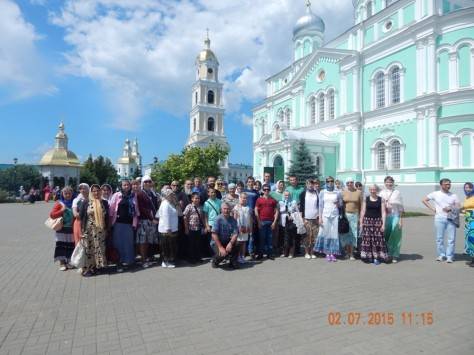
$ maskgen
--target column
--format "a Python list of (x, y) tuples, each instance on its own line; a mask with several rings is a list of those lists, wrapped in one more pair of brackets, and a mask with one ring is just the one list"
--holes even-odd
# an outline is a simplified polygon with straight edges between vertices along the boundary
[(361, 97), (359, 87), (359, 66), (357, 65), (353, 70), (353, 111), (355, 112), (359, 112), (361, 111), (360, 106), (360, 99)]
[[(309, 126), (311, 122), (310, 119), (308, 121), (306, 106), (304, 98), (304, 92), (301, 92), (300, 95), (300, 119), (299, 126)], [(294, 116), (296, 120), (296, 112), (294, 115)]]
[(434, 13), (434, 4), (433, 4), (435, 0), (428, 0), (427, 3), (427, 14), (428, 16), (432, 16)]
[(471, 49), (470, 72), (470, 82), (471, 88), (474, 88), (474, 47), (472, 48)]
[(285, 176), (286, 176), (289, 170), (289, 163), (291, 158), (290, 149), (290, 145), (286, 146), (286, 159), (284, 161), (284, 168)]
[(419, 110), (421, 111), (417, 111), (417, 157), (418, 167), (422, 167), (426, 166), (426, 152), (425, 135), (425, 131), (424, 127), (425, 123), (424, 117), (425, 115), (424, 110)]
[(339, 103), (340, 110), (340, 114), (341, 116), (345, 114), (346, 112), (346, 108), (347, 104), (346, 101), (347, 93), (347, 89), (346, 84), (347, 86), (347, 81), (345, 73), (341, 73), (341, 93)]
[(431, 35), (428, 39), (427, 48), (427, 82), (428, 86), (427, 91), (428, 93), (432, 93), (436, 92), (437, 84), (436, 85), (437, 79), (437, 69), (435, 47), (435, 37)]
[(457, 59), (457, 52), (453, 52), (449, 53), (449, 90), (455, 90), (458, 86), (458, 80)]
[(418, 41), (417, 43), (416, 41), (416, 86), (417, 86), (416, 90), (417, 96), (421, 96), (424, 92), (423, 87), (424, 78), (423, 73), (424, 68), (423, 55), (423, 45), (422, 41)]
[(352, 170), (359, 171), (360, 169), (360, 128), (358, 125), (354, 125), (353, 128), (353, 146), (352, 150), (353, 155), (352, 158), (353, 162), (353, 166)]
[(343, 171), (346, 170), (346, 134), (345, 129), (344, 127), (340, 127), (341, 137), (340, 145), (339, 164), (339, 170)]
[(429, 150), (428, 148), (429, 154), (429, 167), (436, 167), (439, 165), (438, 160), (438, 154), (439, 148), (438, 135), (437, 116), (437, 112), (436, 108), (430, 108), (428, 116), (428, 142)]
[(422, 16), (422, 9), (423, 1), (425, 0), (416, 0), (415, 5), (415, 20), (419, 20)]
[(450, 160), (452, 164), (450, 167), (453, 168), (459, 168), (460, 164), (460, 146), (461, 142), (459, 137), (452, 137), (451, 139)]
[(401, 68), (400, 71), (400, 103), (402, 103), (404, 102), (405, 84), (405, 78), (406, 68)]
[(389, 73), (385, 73), (384, 76), (384, 88), (385, 104), (384, 106), (386, 107), (390, 105), (391, 105), (391, 102), (390, 91), (391, 90), (390, 85), (391, 81), (390, 83)]
[(399, 9), (397, 14), (398, 16), (398, 28), (402, 28), (404, 25), (404, 19), (403, 12), (403, 8)]

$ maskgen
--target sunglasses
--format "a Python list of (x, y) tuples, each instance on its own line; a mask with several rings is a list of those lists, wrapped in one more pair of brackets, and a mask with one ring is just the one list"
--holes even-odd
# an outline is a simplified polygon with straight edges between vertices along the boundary
[(146, 180), (148, 181), (144, 181), (144, 183), (152, 183), (152, 181), (150, 180)]
[(270, 191), (270, 189), (263, 189), (263, 191)]
[(334, 183), (334, 180), (328, 180), (325, 182), (330, 183)]

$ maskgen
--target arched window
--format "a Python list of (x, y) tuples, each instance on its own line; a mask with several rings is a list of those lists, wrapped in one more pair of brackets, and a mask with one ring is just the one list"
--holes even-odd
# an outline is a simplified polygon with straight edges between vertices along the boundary
[(335, 117), (335, 97), (334, 90), (332, 89), (328, 91), (328, 97), (329, 115), (329, 119), (334, 119)]
[(313, 96), (312, 98), (311, 96), (310, 103), (311, 120), (311, 124), (315, 124), (316, 122), (316, 98)]
[(399, 141), (398, 140), (394, 140), (391, 144), (391, 161), (392, 169), (399, 169), (400, 167), (400, 155), (401, 157), (400, 150), (401, 146)]
[(321, 160), (320, 156), (317, 156), (315, 161), (316, 171), (317, 174), (320, 175), (320, 172)]
[(275, 141), (279, 141), (280, 139), (280, 129), (279, 125), (275, 125), (274, 130), (274, 139)]
[(319, 122), (324, 122), (325, 118), (325, 101), (324, 95), (325, 94), (321, 93), (318, 98), (319, 102)]
[(381, 142), (381, 143), (378, 144), (376, 149), (377, 159), (377, 167), (379, 170), (383, 170), (386, 168), (385, 163), (386, 163), (385, 148), (385, 144)]
[(291, 125), (291, 111), (290, 109), (286, 109), (285, 114), (285, 119), (286, 127), (289, 129)]
[(400, 70), (397, 66), (391, 70), (390, 74), (391, 88), (391, 104), (395, 104), (400, 102)]
[(279, 122), (283, 122), (284, 117), (284, 113), (282, 109), (280, 109), (277, 113), (277, 117)]
[(209, 117), (208, 120), (207, 124), (208, 130), (209, 131), (214, 131), (215, 129), (215, 122), (213, 117)]
[(207, 96), (207, 102), (210, 104), (214, 104), (214, 92), (211, 90), (209, 90)]
[(195, 95), (195, 104), (199, 103), (198, 102), (198, 93), (196, 90)]
[(193, 121), (193, 130), (195, 133), (196, 129), (196, 118), (194, 118)]
[(376, 75), (375, 80), (376, 101), (376, 108), (381, 108), (385, 106), (385, 90), (384, 73), (380, 72)]
[(372, 14), (373, 9), (373, 5), (371, 1), (369, 1), (366, 6), (367, 18), (371, 16)]

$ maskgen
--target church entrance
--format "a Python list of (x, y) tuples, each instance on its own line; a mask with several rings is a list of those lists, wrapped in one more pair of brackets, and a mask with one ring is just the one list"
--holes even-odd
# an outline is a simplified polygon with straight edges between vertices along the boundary
[(273, 165), (273, 167), (264, 167), (264, 174), (266, 173), (270, 173), (271, 177), (271, 181), (274, 183), (277, 181), (281, 180), (285, 181), (284, 170), (284, 162), (282, 157), (278, 155), (274, 158)]

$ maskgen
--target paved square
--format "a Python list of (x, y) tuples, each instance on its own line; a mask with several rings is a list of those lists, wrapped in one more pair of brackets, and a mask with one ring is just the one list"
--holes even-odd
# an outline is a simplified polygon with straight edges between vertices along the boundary
[[(376, 266), (347, 261), (327, 264), (324, 260), (284, 259), (271, 260), (239, 271), (212, 270), (209, 264), (165, 270), (156, 267), (131, 273), (104, 275), (83, 280), (75, 271), (60, 272), (52, 261), (54, 242), (53, 234), (42, 225), (52, 205), (38, 204), (33, 205), (0, 204), (0, 354), (304, 354), (474, 354), (474, 270), (461, 261), (464, 240), (462, 230), (458, 230), (456, 263), (436, 263), (432, 219), (428, 217), (406, 219), (401, 263)], [(370, 312), (394, 313), (394, 325), (368, 325)], [(341, 325), (328, 325), (328, 312), (341, 312)], [(409, 326), (407, 313), (403, 324), (402, 312), (412, 312), (413, 324)], [(424, 326), (429, 320), (424, 312), (433, 312), (433, 324)], [(360, 312), (360, 322), (356, 325), (353, 317), (347, 318)]]

